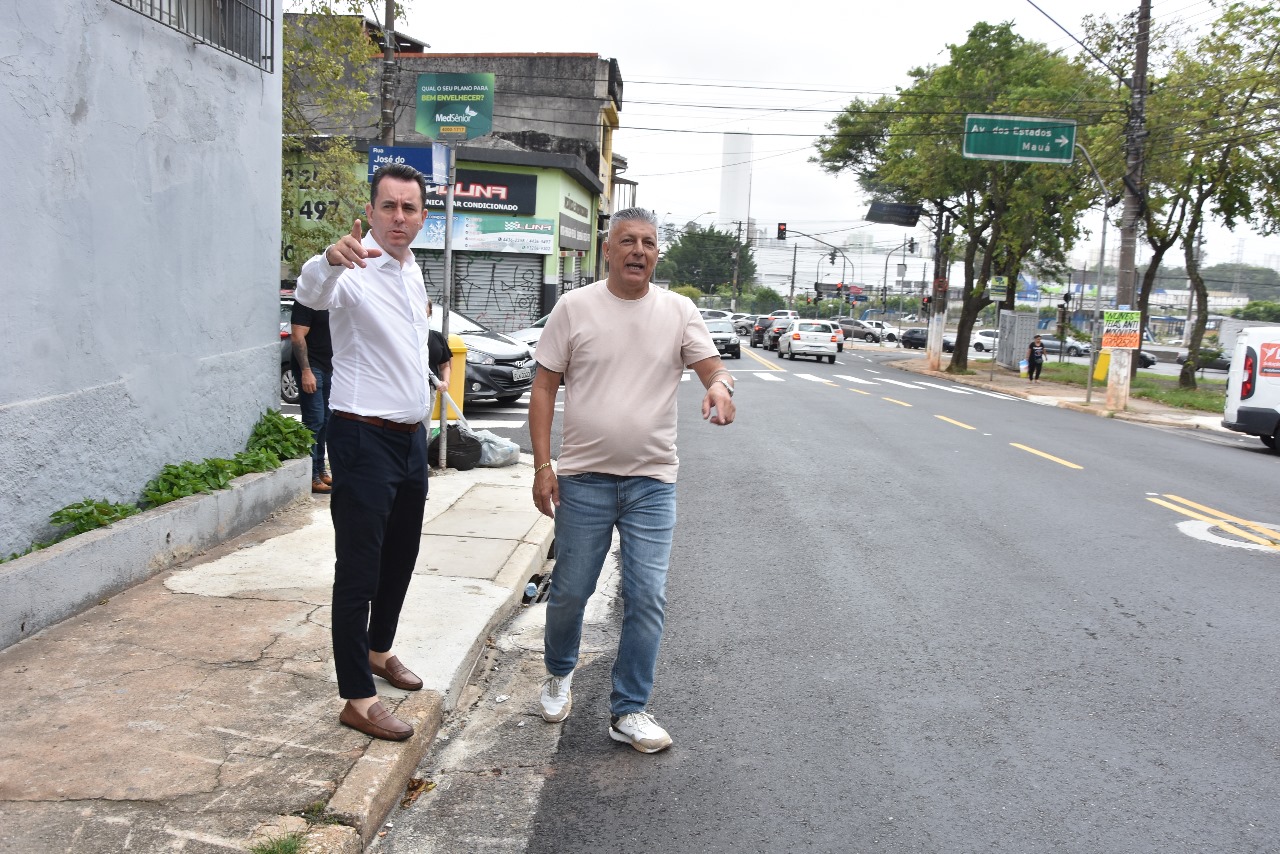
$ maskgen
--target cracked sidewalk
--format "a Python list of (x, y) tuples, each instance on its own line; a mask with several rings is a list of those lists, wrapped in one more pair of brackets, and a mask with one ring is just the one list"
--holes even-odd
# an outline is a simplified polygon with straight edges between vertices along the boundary
[(533, 509), (528, 458), (513, 467), (433, 474), (418, 564), (404, 609), (395, 651), (425, 682), (423, 691), (409, 694), (378, 680), (380, 697), (418, 730), (407, 743), (377, 742), (337, 723), (340, 702), (333, 672), (328, 622), (334, 539), (325, 498), (293, 506), (243, 535), (0, 652), (0, 678), (11, 708), (0, 741), (0, 850), (29, 852), (208, 851), (243, 850), (269, 836), (309, 829), (304, 810), (342, 824), (310, 826), (311, 851), (357, 851), (381, 823), (464, 685), (491, 632), (519, 605), (528, 576), (541, 571), (553, 534), (552, 524)]

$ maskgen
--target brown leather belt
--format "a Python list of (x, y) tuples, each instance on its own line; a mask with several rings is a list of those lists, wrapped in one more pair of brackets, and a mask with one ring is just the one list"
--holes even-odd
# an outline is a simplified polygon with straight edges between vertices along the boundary
[(361, 415), (339, 410), (332, 410), (333, 415), (346, 419), (369, 424), (386, 429), (407, 433), (415, 433), (421, 425), (417, 423), (408, 424), (389, 420), (378, 417)]

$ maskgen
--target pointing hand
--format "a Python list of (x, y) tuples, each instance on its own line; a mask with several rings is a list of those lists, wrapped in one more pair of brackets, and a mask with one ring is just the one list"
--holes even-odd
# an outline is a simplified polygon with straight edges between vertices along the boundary
[(325, 254), (326, 260), (332, 266), (342, 265), (348, 268), (352, 268), (356, 266), (365, 267), (364, 258), (377, 257), (382, 254), (381, 250), (376, 248), (366, 248), (362, 242), (363, 234), (360, 219), (356, 218), (350, 233), (344, 235), (340, 240), (329, 247)]

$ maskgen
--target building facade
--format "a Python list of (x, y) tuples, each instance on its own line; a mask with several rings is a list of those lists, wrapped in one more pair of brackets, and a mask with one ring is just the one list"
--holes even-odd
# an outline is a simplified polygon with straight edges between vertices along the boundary
[(1, 226), (22, 248), (23, 273), (12, 263), (2, 288), (7, 365), (0, 373), (0, 460), (8, 488), (0, 492), (0, 554), (17, 551), (46, 536), (51, 512), (84, 498), (136, 502), (143, 486), (166, 465), (242, 451), (257, 418), (278, 403), (278, 333), (275, 283), (278, 279), (281, 91), (278, 74), (279, 30), (271, 0), (226, 4), (210, 0), (64, 0), (56, 3), (11, 3), (0, 37), (7, 75), (0, 90)]

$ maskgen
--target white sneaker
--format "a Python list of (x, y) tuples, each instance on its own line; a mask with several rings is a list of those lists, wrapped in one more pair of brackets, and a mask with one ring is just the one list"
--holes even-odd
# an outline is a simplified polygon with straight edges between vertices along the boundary
[(613, 740), (629, 744), (635, 749), (643, 753), (655, 753), (667, 748), (673, 743), (669, 733), (657, 723), (651, 714), (646, 711), (641, 711), (612, 718), (609, 734)]
[(540, 696), (541, 714), (545, 721), (554, 723), (563, 721), (570, 713), (572, 706), (571, 684), (573, 677), (573, 671), (564, 676), (560, 677), (548, 674), (542, 685)]

